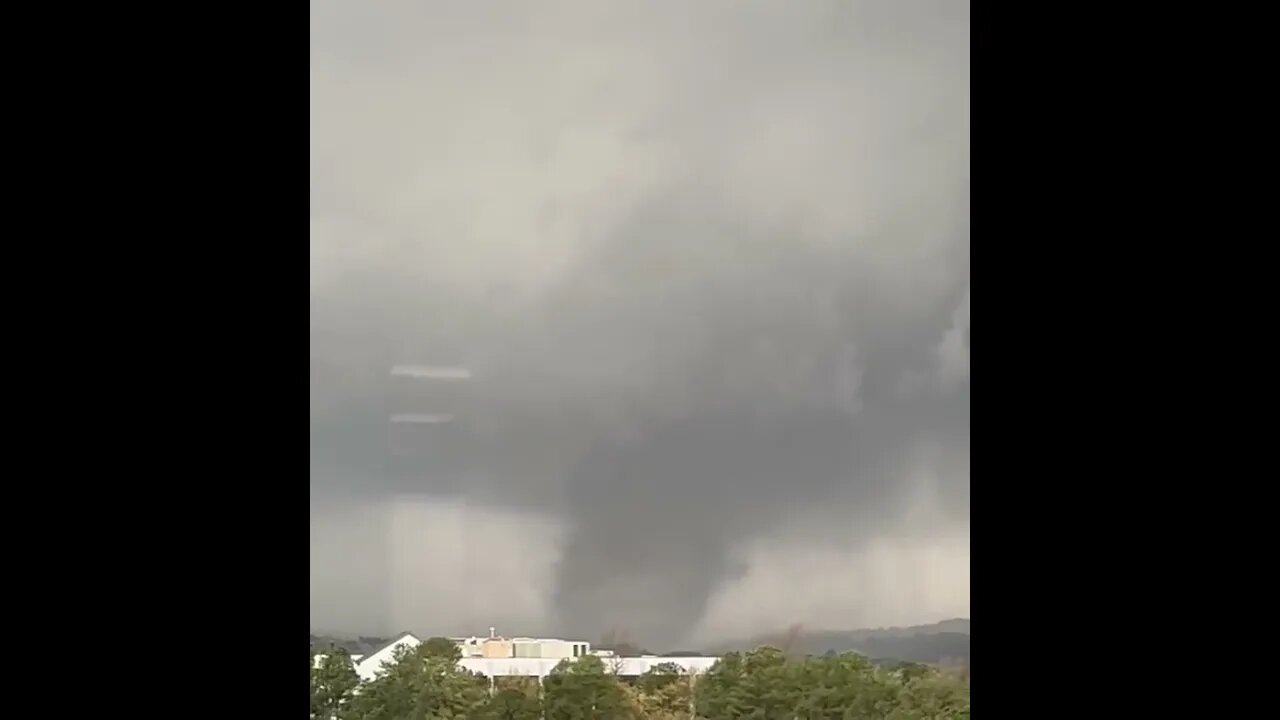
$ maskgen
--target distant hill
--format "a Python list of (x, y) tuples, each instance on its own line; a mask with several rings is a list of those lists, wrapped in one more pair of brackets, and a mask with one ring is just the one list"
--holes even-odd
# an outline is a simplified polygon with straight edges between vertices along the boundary
[(869, 657), (890, 661), (903, 661), (938, 664), (968, 664), (970, 657), (970, 619), (952, 619), (929, 625), (865, 629), (846, 631), (817, 630), (808, 631), (798, 628), (782, 632), (766, 634), (722, 644), (712, 649), (718, 654), (732, 650), (746, 650), (763, 645), (774, 645), (797, 655), (821, 655), (830, 652), (858, 652)]
[(324, 649), (332, 645), (346, 650), (350, 654), (368, 654), (383, 647), (395, 638), (390, 637), (321, 635), (311, 634), (310, 639), (311, 646), (318, 649)]

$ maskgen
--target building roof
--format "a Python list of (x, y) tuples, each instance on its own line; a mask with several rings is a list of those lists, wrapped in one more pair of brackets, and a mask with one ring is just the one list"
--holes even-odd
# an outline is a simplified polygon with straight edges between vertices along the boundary
[(402, 632), (397, 635), (391, 640), (382, 646), (364, 655), (361, 662), (371, 659), (380, 653), (397, 645), (403, 644), (406, 638), (411, 638), (418, 643), (422, 642), (417, 636), (409, 632)]
[[(476, 658), (461, 658), (458, 664), (463, 668), (489, 677), (508, 676), (521, 676), (544, 677), (563, 661), (573, 658)], [(607, 671), (625, 676), (639, 676), (658, 665), (668, 663), (681, 667), (688, 674), (698, 674), (706, 671), (718, 661), (719, 657), (680, 657), (676, 658), (651, 656), (631, 658), (610, 658), (605, 664)]]
[(423, 642), (414, 634), (407, 631), (399, 634), (392, 640), (381, 647), (365, 655), (358, 661), (354, 663), (357, 674), (365, 681), (372, 680), (380, 669), (382, 660), (380, 655), (400, 644), (410, 643), (415, 646)]

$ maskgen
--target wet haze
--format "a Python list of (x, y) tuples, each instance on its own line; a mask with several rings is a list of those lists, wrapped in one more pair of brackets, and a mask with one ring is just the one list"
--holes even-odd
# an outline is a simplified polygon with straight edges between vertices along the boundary
[[(656, 649), (803, 624), (832, 629), (925, 622), (969, 614), (970, 271), (969, 190), (969, 3), (963, 0), (610, 2), (372, 2), (312, 0), (310, 33), (311, 623), (314, 630), (385, 633), (403, 629), (439, 633), (557, 634), (590, 639), (613, 627)], [(393, 365), (465, 366), (470, 379), (392, 376)]]

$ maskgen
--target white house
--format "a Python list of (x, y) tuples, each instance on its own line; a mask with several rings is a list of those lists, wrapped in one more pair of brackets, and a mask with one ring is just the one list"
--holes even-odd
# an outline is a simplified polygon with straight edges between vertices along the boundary
[(422, 641), (411, 633), (402, 633), (401, 635), (379, 649), (361, 657), (354, 665), (355, 669), (361, 680), (367, 682), (373, 680), (382, 666), (383, 662), (391, 660), (397, 647), (405, 646), (411, 649), (418, 646)]

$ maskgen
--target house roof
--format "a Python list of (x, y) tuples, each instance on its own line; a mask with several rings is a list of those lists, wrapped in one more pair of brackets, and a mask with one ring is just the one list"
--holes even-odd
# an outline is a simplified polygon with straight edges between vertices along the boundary
[(420, 643), (423, 642), (417, 636), (410, 632), (402, 632), (397, 635), (390, 641), (377, 649), (365, 654), (358, 663), (362, 663), (368, 661), (380, 653), (399, 644), (403, 643), (406, 638), (412, 638)]

